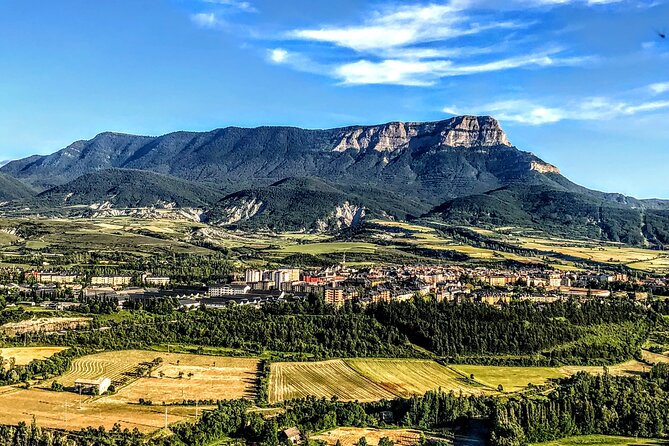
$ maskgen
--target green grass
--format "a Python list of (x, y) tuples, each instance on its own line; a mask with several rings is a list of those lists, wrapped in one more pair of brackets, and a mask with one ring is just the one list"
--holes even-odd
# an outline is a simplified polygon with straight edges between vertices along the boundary
[(584, 436), (576, 436), (554, 441), (541, 443), (536, 443), (533, 445), (550, 446), (591, 446), (595, 445), (600, 446), (637, 445), (665, 445), (669, 444), (668, 442), (660, 440), (628, 437), (609, 436), (601, 435), (588, 435)]

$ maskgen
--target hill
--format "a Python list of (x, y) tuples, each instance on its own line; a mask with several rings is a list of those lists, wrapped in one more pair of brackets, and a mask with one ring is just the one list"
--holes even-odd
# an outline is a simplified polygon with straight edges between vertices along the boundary
[(34, 192), (27, 186), (20, 181), (7, 175), (0, 173), (0, 201), (5, 201), (28, 198), (34, 195)]
[(247, 189), (228, 195), (216, 204), (208, 215), (209, 222), (220, 225), (232, 225), (243, 228), (265, 228), (279, 231), (284, 230), (294, 231), (305, 230), (332, 231), (356, 225), (369, 216), (383, 216), (404, 219), (413, 214), (419, 214), (426, 208), (413, 200), (401, 200), (394, 197), (386, 197), (382, 199), (383, 192), (371, 189), (357, 190), (333, 184), (314, 178), (286, 178), (266, 187)]
[(224, 194), (215, 188), (162, 174), (145, 171), (121, 169), (109, 169), (86, 174), (61, 186), (57, 186), (39, 194), (36, 198), (38, 206), (89, 206), (97, 204), (115, 208), (139, 208), (156, 206), (167, 207), (181, 207), (202, 208), (207, 207), (219, 200)]
[(550, 233), (566, 236), (588, 237), (626, 243), (634, 245), (651, 244), (664, 245), (669, 243), (669, 212), (660, 208), (665, 204), (661, 202), (644, 206), (643, 202), (636, 200), (632, 204), (604, 199), (597, 193), (587, 193), (573, 192), (545, 187), (525, 187), (517, 185), (493, 190), (486, 193), (449, 200), (432, 210), (425, 217), (445, 221), (454, 224), (477, 225), (534, 227)]

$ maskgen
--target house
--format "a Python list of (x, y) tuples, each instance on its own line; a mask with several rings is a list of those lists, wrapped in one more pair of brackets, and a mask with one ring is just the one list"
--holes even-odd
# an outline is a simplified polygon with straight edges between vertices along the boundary
[(97, 379), (79, 379), (75, 380), (75, 388), (77, 392), (84, 393), (90, 393), (96, 395), (101, 395), (106, 392), (109, 388), (111, 384), (110, 378), (101, 377)]
[(285, 430), (281, 432), (280, 439), (294, 445), (300, 443), (302, 439), (302, 436), (300, 432), (297, 427), (293, 427)]
[(91, 285), (104, 285), (108, 286), (117, 287), (126, 286), (130, 284), (132, 277), (128, 276), (95, 276), (91, 278)]
[(166, 286), (170, 284), (170, 278), (165, 276), (166, 277), (154, 276), (148, 273), (142, 275), (142, 280), (144, 284), (152, 286)]

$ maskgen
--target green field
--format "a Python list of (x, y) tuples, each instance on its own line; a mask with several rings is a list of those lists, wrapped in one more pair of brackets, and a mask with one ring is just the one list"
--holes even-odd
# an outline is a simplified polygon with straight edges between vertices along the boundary
[(598, 435), (587, 435), (585, 436), (576, 436), (554, 441), (541, 443), (535, 443), (534, 446), (612, 446), (635, 445), (668, 445), (669, 443), (661, 440), (625, 437)]

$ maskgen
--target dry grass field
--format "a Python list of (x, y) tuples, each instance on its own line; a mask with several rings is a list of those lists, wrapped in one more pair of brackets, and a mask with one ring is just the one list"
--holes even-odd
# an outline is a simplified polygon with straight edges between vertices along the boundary
[(378, 445), (380, 439), (386, 437), (393, 441), (397, 446), (417, 444), (420, 439), (420, 432), (416, 430), (398, 429), (382, 429), (343, 427), (309, 437), (314, 440), (324, 441), (330, 446), (335, 445), (339, 440), (343, 446), (355, 445), (361, 437), (365, 437), (369, 445)]
[[(76, 379), (106, 377), (118, 382), (125, 373), (133, 371), (140, 364), (162, 357), (163, 363), (152, 372), (151, 377), (133, 378), (114, 395), (95, 397), (68, 392), (55, 392), (48, 390), (52, 381), (43, 382), (40, 386), (27, 390), (9, 386), (0, 388), (0, 424), (15, 424), (21, 421), (30, 422), (34, 416), (40, 426), (77, 430), (89, 426), (111, 428), (117, 422), (130, 429), (137, 428), (143, 432), (151, 432), (165, 426), (165, 410), (161, 403), (178, 403), (184, 400), (202, 400), (233, 399), (253, 396), (258, 364), (256, 359), (169, 353), (132, 350), (116, 352), (108, 352), (86, 356), (74, 361), (70, 371), (56, 380), (67, 387), (72, 386)], [(195, 407), (168, 406), (168, 423), (174, 423), (195, 415)], [(139, 398), (153, 401), (153, 406), (138, 405)]]
[[(4, 348), (0, 349), (0, 356), (8, 363), (13, 358), (16, 365), (26, 365), (35, 360), (42, 360), (48, 358), (57, 353), (66, 349), (66, 347), (15, 347), (11, 348)], [(9, 364), (5, 364), (6, 367)]]
[(371, 381), (383, 387), (397, 396), (406, 397), (416, 394), (421, 395), (430, 390), (440, 389), (447, 391), (461, 392), (465, 394), (480, 394), (488, 389), (471, 385), (467, 379), (467, 375), (433, 361), (425, 360), (395, 359), (351, 359), (346, 362), (356, 371)]
[(136, 369), (142, 363), (149, 362), (162, 357), (163, 363), (152, 372), (151, 376), (137, 379), (120, 389), (116, 395), (104, 398), (110, 402), (125, 403), (135, 403), (141, 398), (160, 403), (165, 402), (170, 403), (185, 400), (227, 399), (247, 397), (253, 398), (254, 384), (258, 366), (258, 359), (238, 358), (133, 350), (125, 351), (100, 353), (79, 358), (73, 362), (71, 370), (56, 380), (67, 387), (73, 386), (76, 379), (93, 379), (106, 376), (117, 383), (124, 375)]
[[(0, 421), (4, 424), (17, 424), (22, 421), (29, 424), (34, 416), (38, 425), (51, 428), (78, 430), (88, 426), (104, 426), (108, 429), (118, 422), (122, 426), (130, 429), (137, 428), (143, 432), (152, 432), (164, 426), (165, 420), (165, 413), (163, 408), (159, 406), (155, 407), (101, 402), (88, 397), (84, 396), (80, 408), (79, 404), (80, 400), (79, 395), (69, 392), (54, 392), (42, 389), (16, 389), (0, 394)], [(194, 415), (194, 408), (168, 407), (168, 423), (180, 422), (187, 417)]]
[(272, 367), (269, 386), (270, 399), (272, 403), (311, 395), (328, 398), (336, 395), (340, 400), (353, 401), (372, 401), (400, 397), (408, 397), (414, 394), (423, 394), (428, 391), (440, 388), (445, 391), (461, 392), (465, 394), (479, 394), (493, 390), (482, 385), (467, 382), (466, 376), (450, 368), (428, 360), (396, 359), (350, 359), (318, 362), (286, 363), (273, 363)]
[(347, 400), (370, 401), (394, 398), (394, 394), (383, 387), (369, 380), (353, 369), (343, 360), (332, 360), (320, 362), (284, 363), (272, 363), (269, 384), (269, 399), (270, 403), (310, 396), (329, 398), (336, 395), (340, 400)]
[(242, 358), (228, 358), (192, 355), (177, 355), (172, 354), (162, 356), (165, 362), (153, 373), (151, 378), (141, 378), (120, 389), (117, 394), (106, 398), (110, 401), (131, 403), (136, 402), (141, 398), (147, 399), (157, 403), (178, 403), (184, 400), (211, 400), (247, 398), (252, 399), (255, 395), (255, 382), (258, 366), (258, 361), (254, 359)]
[(45, 333), (78, 328), (87, 327), (92, 318), (80, 317), (55, 317), (53, 318), (42, 318), (26, 320), (18, 322), (5, 324), (0, 327), (0, 331), (10, 336), (18, 334), (43, 332)]

